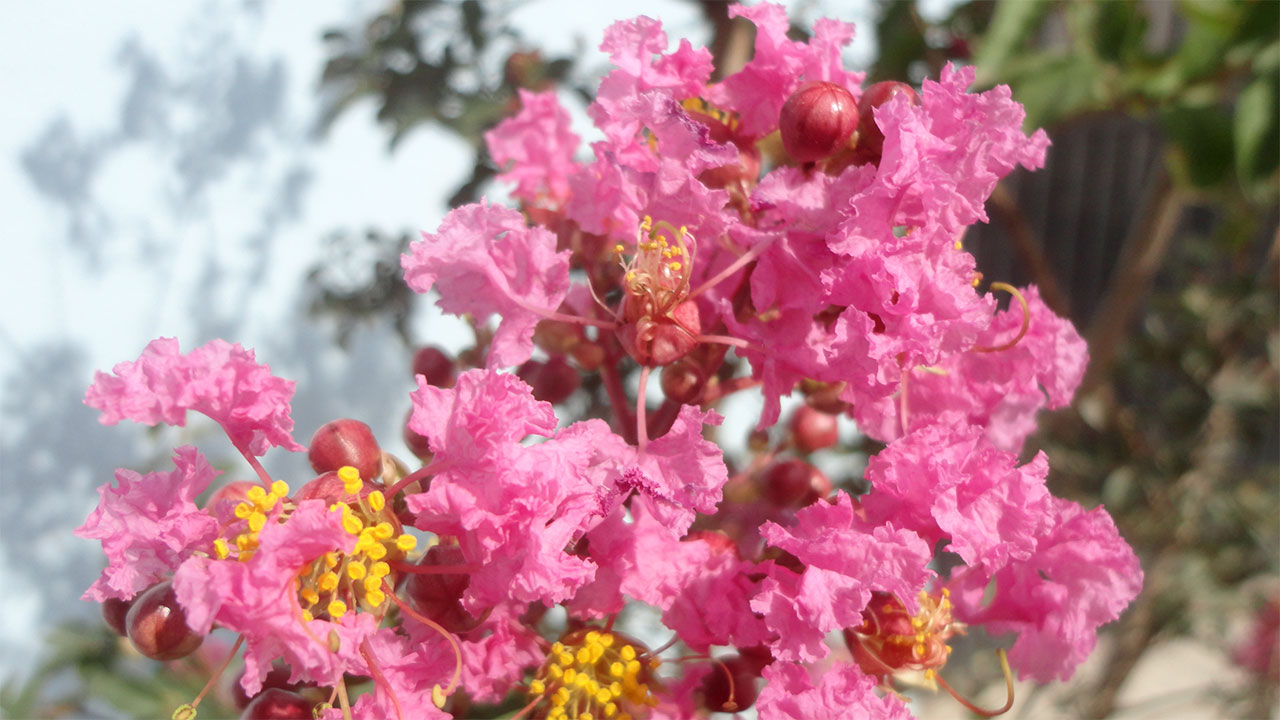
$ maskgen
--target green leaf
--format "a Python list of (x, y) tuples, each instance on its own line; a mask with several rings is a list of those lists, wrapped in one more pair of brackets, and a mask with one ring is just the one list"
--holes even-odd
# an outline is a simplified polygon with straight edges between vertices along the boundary
[(1007, 63), (1018, 54), (1040, 22), (1043, 15), (1052, 8), (1052, 3), (1037, 0), (1007, 0), (999, 3), (993, 15), (989, 26), (974, 54), (973, 60), (978, 69), (977, 85), (983, 87), (995, 84), (1004, 76), (1002, 70)]
[(1043, 54), (1025, 57), (1007, 67), (1004, 78), (1012, 87), (1015, 98), (1024, 105), (1027, 115), (1024, 125), (1028, 128), (1043, 127), (1071, 115), (1094, 108), (1099, 99), (1097, 66), (1078, 56)]
[(1171, 145), (1172, 156), (1171, 169), (1179, 180), (1197, 187), (1208, 187), (1223, 181), (1231, 167), (1233, 158), (1232, 121), (1226, 112), (1215, 106), (1199, 107), (1177, 107), (1164, 112), (1160, 118)]
[(1270, 74), (1255, 78), (1241, 93), (1237, 102), (1234, 119), (1235, 149), (1235, 161), (1242, 184), (1247, 188), (1258, 181), (1268, 177), (1275, 171), (1280, 160), (1280, 123), (1277, 106), (1280, 101), (1280, 76)]

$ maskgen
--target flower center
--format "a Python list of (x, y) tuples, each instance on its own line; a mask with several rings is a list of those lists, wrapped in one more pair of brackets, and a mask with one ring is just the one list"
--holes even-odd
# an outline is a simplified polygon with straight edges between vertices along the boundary
[(626, 319), (634, 321), (640, 318), (667, 314), (688, 295), (693, 255), (697, 242), (684, 226), (677, 228), (665, 221), (654, 222), (650, 216), (645, 216), (638, 230), (635, 254), (629, 259), (621, 259), (626, 247), (620, 244), (615, 247), (615, 252), (620, 258), (624, 272), (624, 284), (627, 295), (624, 308)]
[(627, 710), (639, 710), (657, 705), (648, 685), (652, 671), (661, 663), (656, 657), (648, 657), (643, 646), (615, 633), (592, 630), (578, 630), (567, 634), (552, 646), (546, 661), (530, 684), (530, 694), (547, 699), (551, 704), (546, 716), (548, 720), (596, 720), (600, 719), (631, 720), (632, 714)]
[(963, 633), (964, 625), (953, 620), (949, 591), (945, 588), (937, 595), (920, 591), (918, 612), (911, 616), (897, 595), (879, 592), (873, 593), (871, 601), (863, 613), (863, 624), (846, 634), (859, 665), (869, 674), (884, 676), (903, 671), (924, 671), (926, 684), (933, 684), (938, 670), (944, 666), (951, 651), (947, 643), (954, 634)]

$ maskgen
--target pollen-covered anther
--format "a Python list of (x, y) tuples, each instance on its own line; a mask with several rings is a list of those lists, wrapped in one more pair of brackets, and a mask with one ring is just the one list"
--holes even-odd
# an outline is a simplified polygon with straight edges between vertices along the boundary
[(911, 615), (900, 599), (887, 593), (875, 592), (863, 615), (863, 624), (845, 631), (845, 637), (855, 658), (864, 671), (875, 676), (884, 677), (907, 671), (924, 672), (926, 684), (932, 685), (938, 670), (946, 664), (950, 649), (947, 642), (955, 635), (963, 633), (964, 625), (953, 620), (949, 593), (944, 589), (940, 594), (919, 593), (919, 610)]
[(637, 650), (638, 643), (615, 633), (595, 630), (579, 630), (567, 634), (552, 646), (545, 662), (529, 685), (529, 692), (548, 704), (546, 718), (592, 717), (616, 720), (632, 717), (626, 710), (653, 706), (657, 703), (650, 690), (651, 666), (646, 650)]
[[(238, 519), (246, 521), (245, 529), (234, 537), (233, 541), (238, 553), (236, 558), (241, 561), (249, 561), (258, 545), (258, 536), (266, 526), (272, 512), (280, 501), (288, 496), (289, 490), (287, 483), (278, 480), (273, 482), (269, 491), (260, 486), (255, 485), (245, 492), (246, 500), (240, 502), (233, 509), (233, 515)], [(215, 543), (215, 552), (219, 559), (227, 559), (230, 555), (230, 548), (225, 539), (220, 538)]]

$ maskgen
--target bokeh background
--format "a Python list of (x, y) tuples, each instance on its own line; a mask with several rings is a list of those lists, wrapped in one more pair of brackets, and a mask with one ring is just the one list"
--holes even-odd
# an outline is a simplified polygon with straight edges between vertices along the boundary
[[(460, 351), (466, 333), (400, 284), (398, 254), (418, 229), (433, 229), (449, 207), (483, 196), (503, 199), (479, 135), (513, 109), (515, 88), (555, 88), (575, 113), (575, 131), (593, 139), (582, 109), (607, 65), (596, 45), (610, 22), (644, 13), (662, 19), (669, 35), (712, 47), (723, 71), (746, 60), (752, 28), (729, 19), (721, 2), (390, 2), (380, 0), (271, 3), (11, 3), (0, 6), (0, 199), (0, 245), (5, 269), (0, 296), (0, 708), (3, 717), (163, 717), (202, 686), (219, 648), (164, 667), (132, 656), (99, 625), (96, 606), (78, 599), (102, 566), (97, 545), (71, 536), (115, 467), (162, 467), (173, 444), (190, 441), (237, 468), (208, 424), (172, 431), (100, 426), (81, 399), (94, 371), (134, 357), (155, 336), (178, 336), (186, 350), (219, 336), (254, 348), (276, 373), (299, 382), (294, 407), (299, 439), (335, 416), (362, 418), (395, 453), (412, 383), (408, 365), (413, 348), (428, 343)], [(855, 21), (860, 32), (845, 61), (874, 80), (922, 81), (949, 61), (975, 64), (982, 87), (1005, 82), (1053, 141), (1046, 170), (1010, 176), (987, 204), (991, 221), (966, 237), (987, 279), (1038, 283), (1047, 302), (1074, 321), (1090, 342), (1093, 364), (1073, 407), (1045, 417), (1026, 453), (1049, 452), (1052, 491), (1090, 506), (1104, 503), (1144, 562), (1147, 588), (1069, 685), (1021, 689), (1014, 717), (1274, 717), (1280, 668), (1280, 304), (1277, 165), (1280, 160), (1280, 2), (791, 2), (796, 37), (822, 15)], [(989, 661), (966, 667), (961, 656), (947, 667), (953, 684), (975, 689), (992, 682)], [(964, 717), (958, 706), (918, 698), (921, 717)], [(272, 473), (305, 473), (303, 458), (267, 456)]]

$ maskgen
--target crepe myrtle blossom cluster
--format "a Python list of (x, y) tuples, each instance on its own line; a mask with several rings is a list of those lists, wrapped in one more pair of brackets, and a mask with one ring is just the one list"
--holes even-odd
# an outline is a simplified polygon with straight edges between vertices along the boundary
[[(682, 40), (673, 52), (659, 23), (646, 17), (613, 25), (601, 45), (614, 65), (587, 111), (604, 138), (582, 149), (554, 92), (521, 93), (519, 110), (485, 136), (519, 209), (482, 202), (454, 210), (402, 256), (412, 290), (438, 292), (440, 308), (468, 318), (477, 332), (475, 349), (456, 357), (426, 347), (417, 356), (405, 437), (420, 463), (414, 468), (381, 450), (368, 425), (337, 419), (318, 430), (307, 451), (314, 474), (289, 481), (270, 477), (258, 459), (272, 448), (301, 452), (289, 417), (294, 384), (272, 376), (250, 351), (219, 340), (182, 354), (176, 340), (156, 339), (135, 360), (98, 374), (85, 402), (102, 412), (101, 421), (183, 425), (194, 410), (220, 423), (253, 477), (214, 486), (218, 474), (194, 447), (176, 448), (171, 469), (141, 475), (124, 468), (77, 534), (102, 541), (108, 567), (85, 595), (142, 653), (164, 661), (190, 653), (214, 627), (238, 633), (246, 717), (682, 719), (754, 707), (763, 719), (909, 717), (905, 685), (945, 689), (985, 716), (1005, 711), (1012, 675), (1042, 683), (1069, 678), (1094, 647), (1098, 627), (1116, 618), (1140, 590), (1143, 573), (1107, 513), (1050, 495), (1043, 452), (1019, 464), (1037, 412), (1069, 403), (1087, 360), (1085, 343), (1033, 288), (985, 284), (962, 242), (966, 226), (985, 219), (984, 201), (1014, 167), (1038, 168), (1049, 144), (1043, 132), (1022, 132), (1023, 111), (1004, 87), (969, 93), (973, 69), (948, 67), (918, 90), (901, 83), (863, 84), (863, 75), (841, 67), (853, 26), (819, 20), (807, 44), (787, 37), (788, 21), (772, 4), (732, 9), (757, 25), (754, 57), (738, 72), (711, 83), (712, 55)], [(1005, 708), (977, 709), (943, 677), (953, 640), (974, 625), (1004, 641)], [(747, 388), (758, 388), (766, 401), (746, 457), (729, 466), (714, 438), (719, 400)], [(812, 453), (837, 445), (836, 414), (882, 445), (859, 482), (834, 484), (810, 462)], [(615, 622), (632, 605), (648, 605), (659, 613), (666, 643), (646, 643)], [(567, 418), (567, 400), (593, 393), (605, 417)], [(796, 393), (803, 405), (783, 422), (780, 398)], [(656, 379), (666, 399), (652, 409), (645, 391)], [(173, 716), (191, 718), (199, 697)]]

